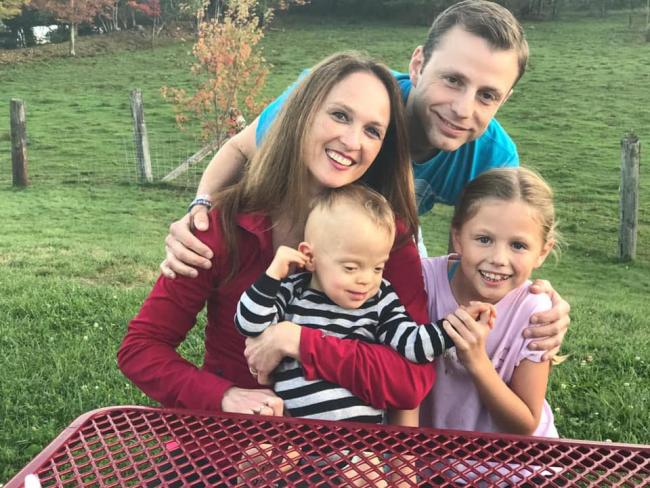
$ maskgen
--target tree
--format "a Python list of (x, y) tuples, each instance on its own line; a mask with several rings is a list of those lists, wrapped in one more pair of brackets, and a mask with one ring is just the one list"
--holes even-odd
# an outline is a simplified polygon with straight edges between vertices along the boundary
[(114, 7), (114, 0), (31, 0), (31, 6), (38, 10), (49, 12), (59, 21), (69, 25), (70, 33), (70, 55), (75, 57), (75, 40), (77, 28), (79, 24), (92, 21), (97, 15), (108, 11)]
[(9, 19), (14, 17), (20, 14), (22, 10), (23, 5), (28, 4), (30, 0), (0, 0), (0, 19)]
[[(188, 94), (186, 90), (166, 87), (162, 89), (163, 96), (175, 105), (176, 119), (179, 126), (184, 129), (189, 121), (196, 120), (200, 125), (203, 140), (212, 140), (217, 146), (239, 129), (242, 114), (249, 120), (255, 116), (259, 108), (255, 99), (264, 84), (268, 70), (267, 63), (256, 47), (264, 35), (256, 9), (259, 0), (239, 0), (227, 5), (222, 15), (201, 22), (197, 41), (193, 48), (193, 54), (196, 60), (191, 69), (196, 85), (194, 94)], [(267, 21), (272, 13), (268, 12), (265, 15)]]
[(161, 10), (160, 0), (130, 0), (128, 4), (134, 10), (152, 19), (152, 33), (151, 42), (153, 46), (156, 37), (160, 32), (164, 26), (164, 23), (160, 24)]

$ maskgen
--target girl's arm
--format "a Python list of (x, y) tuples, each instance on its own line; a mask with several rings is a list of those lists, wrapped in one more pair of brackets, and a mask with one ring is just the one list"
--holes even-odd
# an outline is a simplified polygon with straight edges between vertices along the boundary
[(490, 327), (480, 319), (477, 323), (466, 310), (460, 309), (448, 316), (447, 320), (451, 326), (445, 324), (445, 328), (456, 344), (458, 357), (465, 366), (473, 380), (482, 402), (501, 431), (511, 433), (526, 435), (532, 434), (539, 424), (549, 373), (549, 361), (537, 363), (526, 359), (522, 360), (515, 370), (510, 386), (503, 381), (496, 371), (485, 349), (485, 340)]
[[(266, 360), (270, 357), (280, 358), (285, 354), (301, 361), (306, 379), (311, 380), (320, 378), (340, 385), (376, 408), (390, 407), (408, 409), (416, 408), (432, 387), (435, 376), (434, 368), (429, 364), (418, 365), (410, 362), (389, 347), (356, 340), (344, 339), (323, 335), (321, 330), (295, 326), (295, 330), (286, 322), (269, 328), (257, 338), (247, 340), (247, 357), (250, 366), (260, 372), (260, 377), (265, 373), (269, 375), (278, 362)], [(412, 318), (419, 323), (429, 323), (420, 259), (414, 242), (410, 241), (405, 245), (392, 250), (385, 273)]]

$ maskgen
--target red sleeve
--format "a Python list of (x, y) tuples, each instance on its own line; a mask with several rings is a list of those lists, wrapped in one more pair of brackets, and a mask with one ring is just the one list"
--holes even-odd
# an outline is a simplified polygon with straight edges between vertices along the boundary
[[(188, 332), (195, 324), (197, 315), (204, 306), (213, 289), (214, 272), (210, 270), (199, 270), (198, 279), (179, 277), (173, 280), (160, 276), (138, 314), (129, 324), (127, 332), (117, 354), (118, 366), (127, 377), (148, 396), (164, 406), (204, 410), (221, 410), (221, 400), (226, 390), (233, 385), (230, 381), (197, 367), (179, 355), (175, 350), (184, 340)], [(214, 250), (206, 238), (206, 233), (200, 238)], [(210, 226), (219, 226), (214, 219)], [(213, 260), (213, 270), (217, 267), (217, 263)]]
[[(385, 408), (412, 409), (419, 405), (432, 386), (435, 378), (435, 370), (431, 364), (418, 364), (412, 363), (388, 346), (371, 344), (361, 341), (324, 336), (321, 331), (304, 327), (301, 332), (300, 349), (300, 358), (306, 378), (310, 380), (318, 378), (341, 385), (371, 405), (377, 408)], [(420, 260), (414, 240), (409, 240), (407, 244), (392, 250), (385, 272), (385, 277), (390, 281), (412, 318), (419, 323), (429, 322)]]

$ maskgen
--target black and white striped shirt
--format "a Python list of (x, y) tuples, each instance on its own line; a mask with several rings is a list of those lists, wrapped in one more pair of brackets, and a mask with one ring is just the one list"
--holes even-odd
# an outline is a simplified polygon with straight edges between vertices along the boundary
[[(272, 324), (285, 320), (301, 325), (322, 330), (324, 334), (388, 345), (413, 362), (423, 363), (431, 361), (454, 344), (439, 323), (419, 325), (409, 317), (389, 281), (383, 280), (378, 293), (356, 309), (345, 309), (335, 304), (322, 292), (309, 288), (312, 273), (297, 273), (281, 281), (272, 278), (265, 274), (243, 294), (238, 304), (235, 322), (239, 331), (246, 336), (257, 336)], [(276, 370), (274, 391), (281, 397), (292, 416), (328, 420), (350, 420), (380, 423), (383, 418), (383, 410), (369, 406), (346, 389), (332, 383), (321, 380), (308, 381), (304, 377), (300, 362), (286, 357)]]

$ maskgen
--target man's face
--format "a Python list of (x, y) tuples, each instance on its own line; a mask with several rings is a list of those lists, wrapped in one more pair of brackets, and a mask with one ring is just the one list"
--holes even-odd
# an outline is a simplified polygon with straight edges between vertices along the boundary
[(425, 65), (421, 46), (414, 51), (409, 68), (410, 77), (413, 85), (407, 104), (415, 159), (420, 160), (419, 156), (430, 155), (437, 150), (454, 151), (465, 143), (476, 139), (483, 133), (501, 105), (508, 99), (518, 74), (518, 60), (515, 50), (495, 50), (483, 39), (466, 31), (460, 26), (455, 26), (443, 36)]

